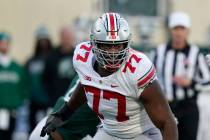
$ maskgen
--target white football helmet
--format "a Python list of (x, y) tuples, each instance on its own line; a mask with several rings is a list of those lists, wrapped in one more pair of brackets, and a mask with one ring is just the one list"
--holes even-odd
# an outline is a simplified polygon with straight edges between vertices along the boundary
[[(91, 36), (90, 34), (91, 42), (92, 46), (93, 44), (93, 50), (96, 60), (100, 65), (106, 69), (115, 69), (120, 67), (125, 61), (127, 57), (129, 49), (131, 36), (129, 28), (127, 21), (118, 14), (116, 13), (106, 13), (99, 17), (93, 25), (91, 31)], [(123, 44), (123, 49), (122, 49), (117, 52), (111, 52), (100, 48), (99, 45), (116, 46), (116, 47), (120, 45), (121, 44)]]

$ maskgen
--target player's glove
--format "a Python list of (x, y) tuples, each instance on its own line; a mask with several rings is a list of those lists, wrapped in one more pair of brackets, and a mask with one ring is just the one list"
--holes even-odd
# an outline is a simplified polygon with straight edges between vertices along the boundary
[(73, 113), (69, 108), (66, 102), (63, 107), (58, 111), (50, 114), (48, 118), (44, 127), (42, 128), (40, 136), (43, 137), (47, 134), (48, 136), (52, 131), (53, 133), (56, 129), (64, 124), (65, 124), (66, 121)]
[(60, 115), (54, 114), (50, 114), (44, 127), (42, 128), (40, 136), (43, 137), (47, 134), (48, 136), (52, 131), (53, 133), (56, 129), (57, 128), (63, 125), (64, 124), (64, 120), (63, 122), (60, 117), (58, 116)]

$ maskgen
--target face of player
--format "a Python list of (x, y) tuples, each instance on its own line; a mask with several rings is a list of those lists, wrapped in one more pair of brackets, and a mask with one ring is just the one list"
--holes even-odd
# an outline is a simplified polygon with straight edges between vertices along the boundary
[(3, 54), (7, 54), (9, 50), (9, 41), (5, 40), (1, 40), (0, 43), (0, 52)]
[(185, 46), (185, 44), (187, 40), (189, 33), (189, 29), (186, 28), (182, 26), (177, 26), (171, 29), (172, 44), (173, 43), (175, 47), (181, 47)]
[(124, 61), (125, 60), (126, 52), (127, 43), (113, 44), (106, 44), (98, 43), (97, 46), (100, 51), (101, 49), (100, 53), (100, 57), (103, 64), (103, 68), (110, 72), (116, 72)]

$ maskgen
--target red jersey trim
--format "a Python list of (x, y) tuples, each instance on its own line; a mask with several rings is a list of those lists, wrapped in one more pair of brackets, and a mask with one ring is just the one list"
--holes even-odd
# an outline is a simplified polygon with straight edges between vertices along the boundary
[(138, 80), (138, 87), (143, 87), (147, 85), (151, 80), (152, 79), (155, 77), (156, 73), (155, 67), (153, 66), (152, 66), (147, 74)]

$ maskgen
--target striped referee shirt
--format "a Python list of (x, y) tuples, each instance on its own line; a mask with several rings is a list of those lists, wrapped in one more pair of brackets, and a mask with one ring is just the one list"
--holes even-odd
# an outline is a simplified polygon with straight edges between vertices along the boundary
[[(162, 86), (165, 91), (167, 99), (170, 101), (179, 101), (189, 99), (196, 99), (197, 95), (197, 90), (195, 89), (195, 85), (197, 84), (208, 83), (210, 82), (210, 72), (207, 64), (205, 60), (204, 56), (200, 51), (198, 47), (194, 45), (187, 44), (185, 48), (181, 50), (176, 50), (171, 47), (170, 42), (168, 45), (164, 44), (159, 46), (154, 52), (153, 58), (153, 62), (156, 67), (159, 80)], [(183, 87), (176, 85), (173, 81), (173, 77), (176, 76), (183, 76), (193, 81), (191, 86), (187, 87)]]

